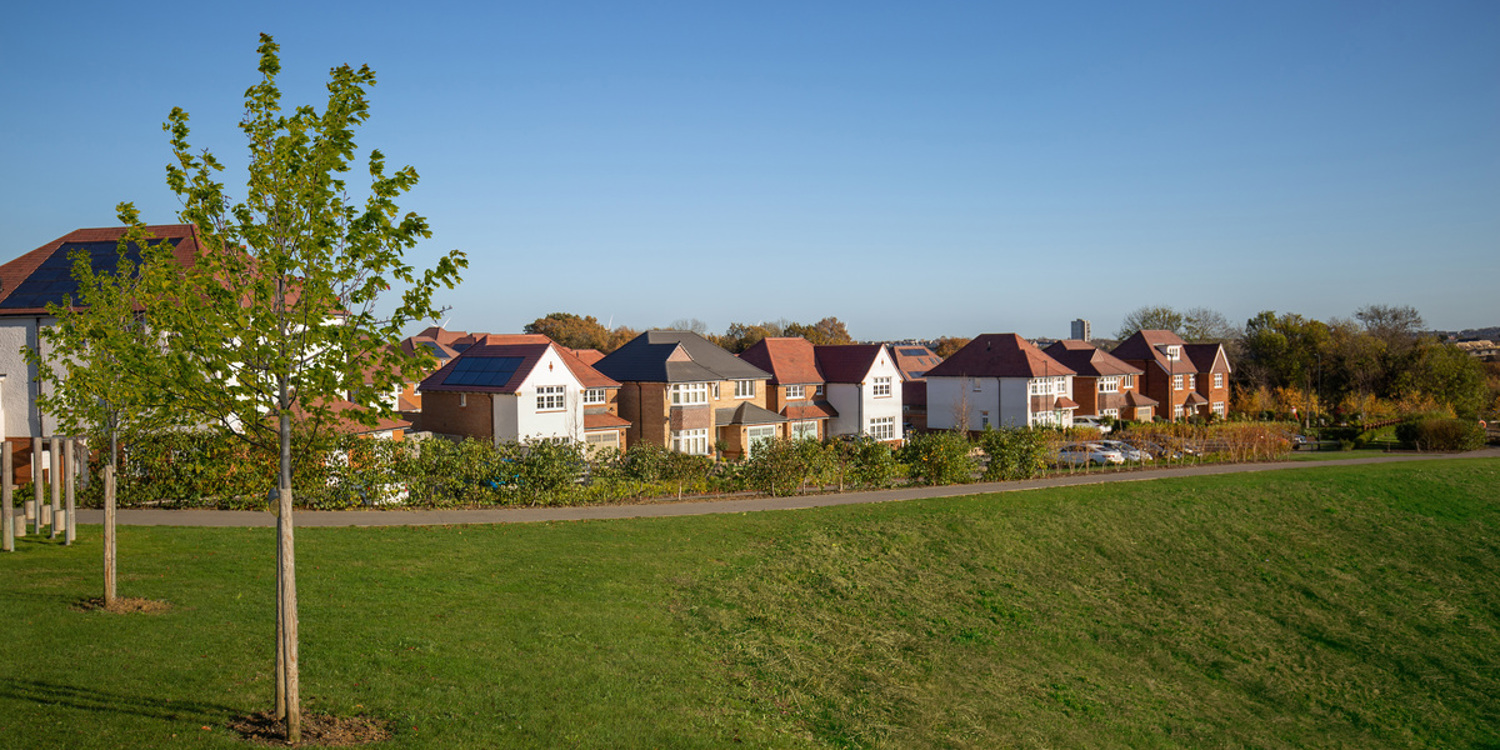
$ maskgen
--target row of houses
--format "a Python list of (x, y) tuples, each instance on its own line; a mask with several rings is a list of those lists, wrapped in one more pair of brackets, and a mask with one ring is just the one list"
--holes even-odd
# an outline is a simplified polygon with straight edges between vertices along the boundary
[[(469, 333), (433, 327), (402, 342), (407, 353), (429, 352), (440, 366), (428, 376), (393, 395), (391, 403), (407, 420), (382, 420), (373, 433), (399, 439), (408, 429), (501, 441), (566, 440), (615, 451), (643, 442), (687, 453), (738, 459), (769, 438), (824, 438), (863, 435), (898, 444), (912, 430), (1054, 425), (1068, 427), (1076, 416), (1093, 415), (1143, 420), (1227, 413), (1230, 365), (1221, 345), (1186, 343), (1168, 331), (1141, 331), (1106, 353), (1081, 340), (1056, 341), (1044, 350), (1015, 334), (983, 334), (945, 360), (924, 346), (875, 344), (816, 346), (801, 338), (766, 338), (738, 356), (689, 331), (648, 331), (611, 353), (564, 348), (543, 335)], [(75, 294), (70, 254), (80, 250), (93, 256), (96, 269), (112, 265), (122, 228), (77, 230), (0, 266), (0, 422), (15, 453), (29, 452), (30, 437), (55, 434), (55, 420), (36, 409), (36, 397), (48, 386), (18, 352), (42, 344), (38, 332), (53, 322), (45, 308)], [(186, 264), (199, 250), (195, 229), (187, 224), (148, 227)], [(18, 454), (18, 467), (30, 461)]]
[(767, 338), (737, 357), (693, 332), (664, 330), (646, 332), (611, 353), (568, 349), (540, 335), (471, 334), (431, 328), (403, 342), (403, 349), (432, 351), (442, 365), (407, 395), (417, 429), (438, 434), (504, 441), (563, 440), (584, 443), (594, 449), (621, 450), (641, 442), (681, 452), (734, 459), (750, 454), (758, 443), (777, 438), (825, 438), (843, 435), (868, 435), (891, 443), (903, 440), (902, 375), (886, 345), (814, 346), (802, 338)]

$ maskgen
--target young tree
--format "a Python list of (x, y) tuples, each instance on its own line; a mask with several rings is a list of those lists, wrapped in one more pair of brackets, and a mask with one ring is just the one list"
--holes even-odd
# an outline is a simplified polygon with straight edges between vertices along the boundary
[[(55, 416), (63, 433), (93, 436), (108, 445), (107, 464), (117, 469), (121, 434), (165, 427), (174, 421), (177, 413), (169, 408), (167, 391), (156, 386), (177, 370), (163, 349), (158, 327), (150, 316), (162, 307), (153, 296), (177, 264), (166, 244), (148, 238), (138, 226), (133, 226), (120, 239), (113, 268), (94, 268), (90, 255), (83, 251), (74, 252), (72, 273), (78, 296), (47, 307), (56, 324), (38, 329), (40, 346), (23, 350), (24, 357), (53, 388), (37, 396), (38, 409)], [(112, 604), (115, 590), (114, 569), (107, 552), (115, 546), (114, 527), (106, 523), (104, 544), (106, 551), (104, 588), (106, 605)], [(138, 216), (127, 206), (121, 218), (131, 225), (138, 225)], [(106, 516), (112, 515), (113, 493), (105, 493)]]
[[(331, 70), (325, 110), (303, 105), (284, 113), (276, 78), (280, 70), (277, 44), (262, 34), (258, 50), (261, 80), (246, 91), (246, 113), (240, 125), (249, 142), (248, 181), (244, 201), (235, 204), (215, 177), (224, 167), (208, 150), (199, 154), (189, 145), (188, 113), (175, 107), (166, 126), (176, 162), (168, 167), (168, 184), (183, 203), (181, 218), (199, 229), (200, 252), (194, 263), (171, 281), (174, 301), (157, 318), (169, 347), (191, 366), (170, 383), (180, 408), (279, 458), (278, 527), (277, 712), (285, 721), (288, 742), (300, 742), (298, 646), (292, 490), (294, 416), (311, 432), (333, 423), (333, 406), (344, 398), (367, 408), (352, 411), (368, 423), (386, 411), (382, 398), (405, 379), (418, 377), (423, 362), (402, 356), (398, 344), (407, 324), (441, 316), (431, 301), (436, 288), (456, 285), (467, 259), (458, 250), (441, 257), (434, 268), (419, 273), (403, 259), (404, 253), (431, 234), (426, 219), (412, 213), (401, 215), (395, 201), (418, 182), (417, 172), (408, 166), (387, 174), (384, 156), (377, 149), (368, 152), (369, 188), (363, 201), (350, 197), (344, 178), (356, 156), (355, 130), (370, 114), (365, 90), (376, 82), (373, 70), (345, 65)], [(395, 283), (404, 287), (392, 310), (377, 311), (377, 299)]]

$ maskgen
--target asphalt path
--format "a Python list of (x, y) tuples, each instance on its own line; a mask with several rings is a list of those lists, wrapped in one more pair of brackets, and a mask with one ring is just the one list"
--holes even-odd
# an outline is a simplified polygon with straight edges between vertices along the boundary
[[(1328, 467), (1464, 458), (1500, 458), (1500, 447), (1456, 454), (1394, 454), (1362, 458), (1234, 464), (1214, 464), (1083, 473), (1030, 480), (927, 487), (917, 486), (884, 490), (802, 495), (781, 498), (760, 496), (677, 501), (664, 500), (618, 505), (551, 507), (517, 507), (474, 509), (358, 509), (334, 511), (298, 510), (293, 519), (298, 527), (408, 526), (526, 523), (701, 515), (799, 509), (1021, 491), (1035, 489), (1293, 469), (1312, 471)], [(141, 526), (274, 527), (275, 515), (268, 511), (127, 509), (118, 511), (117, 524)], [(102, 524), (103, 510), (80, 509), (78, 519), (82, 524)]]

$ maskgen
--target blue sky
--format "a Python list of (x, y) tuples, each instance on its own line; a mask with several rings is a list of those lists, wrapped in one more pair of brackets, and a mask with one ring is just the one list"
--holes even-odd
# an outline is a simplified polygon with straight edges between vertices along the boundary
[(464, 285), (445, 296), (454, 328), (509, 332), (550, 311), (570, 311), (640, 328), (696, 317), (718, 332), (731, 322), (839, 316), (860, 339), (1010, 332), (1063, 337), (1076, 316), (1112, 333), (1125, 313), (1146, 304), (1215, 308), (1237, 323), (1266, 308), (1328, 320), (1373, 303), (1414, 305), (1439, 329), (1500, 325), (1500, 2), (1361, 2), (785, 3), (362, 3), (355, 12), (305, 3), (23, 3), (0, 31), (0, 257), (9, 259), (79, 227), (114, 225), (114, 204), (132, 199), (150, 222), (176, 222), (163, 170), (170, 154), (160, 126), (174, 105), (192, 113), (195, 144), (242, 166), (241, 95), (255, 80), (257, 33), (271, 32), (281, 44), (285, 101), (321, 105), (328, 68), (368, 62), (380, 76), (359, 142), (419, 171), (423, 181), (401, 204), (428, 217), (435, 231), (413, 259), (420, 264), (453, 247), (471, 259)]

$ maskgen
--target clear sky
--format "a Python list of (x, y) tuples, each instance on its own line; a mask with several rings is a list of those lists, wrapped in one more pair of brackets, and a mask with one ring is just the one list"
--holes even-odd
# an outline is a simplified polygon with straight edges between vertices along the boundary
[(368, 62), (378, 73), (371, 120), (358, 139), (423, 176), (402, 206), (427, 216), (435, 230), (415, 262), (458, 247), (472, 259), (463, 286), (445, 296), (453, 328), (509, 332), (550, 311), (569, 311), (640, 328), (696, 317), (718, 332), (732, 321), (843, 319), (857, 339), (1000, 333), (1063, 337), (1076, 316), (1112, 333), (1126, 312), (1147, 304), (1215, 308), (1237, 324), (1264, 308), (1328, 320), (1370, 303), (1415, 305), (1434, 328), (1500, 325), (1500, 2), (984, 2), (856, 2), (19, 3), (0, 30), (0, 258), (9, 259), (77, 228), (113, 225), (116, 202), (134, 200), (150, 223), (175, 223), (178, 204), (163, 180), (169, 149), (160, 125), (174, 105), (192, 113), (195, 143), (232, 165), (243, 165), (242, 92), (255, 81), (257, 33), (272, 33), (281, 45), (285, 101), (321, 105), (329, 67)]

